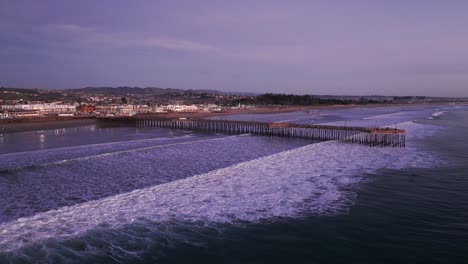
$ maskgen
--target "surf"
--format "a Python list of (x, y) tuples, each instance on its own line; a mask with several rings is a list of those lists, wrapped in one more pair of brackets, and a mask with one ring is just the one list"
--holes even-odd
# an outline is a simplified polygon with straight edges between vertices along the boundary
[[(172, 219), (191, 222), (202, 221), (209, 223), (229, 223), (244, 222), (253, 223), (271, 220), (279, 217), (298, 218), (314, 215), (326, 215), (346, 214), (353, 203), (356, 193), (348, 191), (349, 187), (361, 184), (365, 179), (365, 175), (381, 169), (399, 169), (409, 167), (432, 167), (434, 158), (430, 153), (421, 150), (414, 144), (409, 144), (405, 149), (389, 148), (376, 148), (330, 141), (309, 145), (248, 161), (195, 176), (79, 204), (45, 212), (0, 224), (0, 250), (5, 252), (10, 251), (48, 239), (69, 239), (80, 236), (101, 225), (116, 229), (143, 219), (164, 224)], [(398, 124), (406, 129), (409, 137), (428, 127), (412, 122)]]

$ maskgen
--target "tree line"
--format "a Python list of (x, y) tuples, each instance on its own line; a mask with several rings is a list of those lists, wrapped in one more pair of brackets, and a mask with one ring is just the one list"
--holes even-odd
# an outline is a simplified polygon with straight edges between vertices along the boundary
[(228, 103), (231, 105), (236, 105), (240, 104), (249, 105), (294, 105), (298, 106), (319, 105), (338, 105), (361, 104), (371, 104), (382, 103), (382, 101), (372, 100), (362, 97), (354, 100), (350, 99), (329, 99), (321, 98), (317, 96), (309, 95), (278, 94), (267, 93), (261, 95), (245, 98), (233, 100)]

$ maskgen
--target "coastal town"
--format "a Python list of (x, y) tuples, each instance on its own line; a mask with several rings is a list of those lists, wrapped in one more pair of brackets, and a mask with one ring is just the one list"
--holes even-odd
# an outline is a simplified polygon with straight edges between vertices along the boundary
[(224, 95), (202, 92), (185, 92), (173, 89), (160, 92), (154, 95), (156, 88), (141, 94), (129, 93), (117, 88), (111, 90), (107, 89), (86, 89), (62, 91), (32, 89), (0, 88), (0, 119), (28, 119), (44, 117), (87, 117), (134, 116), (140, 114), (194, 113), (203, 113), (220, 112), (233, 109), (251, 109), (255, 107), (241, 104), (233, 105), (221, 105), (218, 100), (231, 100), (245, 98), (241, 96)]
[(269, 94), (261, 94), (257, 95), (237, 93), (238, 94), (206, 90), (189, 90), (154, 88), (117, 87), (116, 88), (108, 87), (101, 88), (90, 87), (81, 89), (57, 90), (6, 88), (1, 87), (0, 92), (0, 119), (7, 120), (45, 118), (67, 118), (126, 117), (140, 115), (167, 115), (180, 113), (193, 114), (225, 113), (234, 112), (264, 112), (272, 109), (284, 111), (296, 109), (302, 107), (363, 105), (374, 104), (407, 104), (453, 102), (465, 102), (468, 100), (461, 98), (444, 98), (409, 96), (405, 97), (381, 96), (325, 96), (303, 95)]
[[(211, 112), (222, 111), (226, 109), (214, 104), (198, 105), (191, 104), (189, 105), (181, 104), (172, 104), (151, 106), (145, 105), (123, 104), (115, 104), (97, 105), (73, 103), (74, 104), (68, 104), (61, 102), (54, 102), (50, 103), (42, 102), (29, 102), (25, 103), (0, 105), (0, 118), (4, 119), (17, 118), (48, 117), (73, 117), (77, 116), (81, 117), (90, 116), (133, 116), (139, 114), (147, 114), (182, 113)], [(240, 106), (236, 108), (247, 108), (244, 106)], [(234, 109), (237, 107), (232, 107), (229, 109)]]

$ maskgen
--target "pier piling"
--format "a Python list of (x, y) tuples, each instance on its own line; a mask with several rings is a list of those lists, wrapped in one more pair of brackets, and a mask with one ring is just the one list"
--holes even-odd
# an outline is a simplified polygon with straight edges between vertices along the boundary
[(106, 117), (97, 119), (99, 120), (106, 121), (121, 122), (135, 125), (139, 127), (150, 127), (191, 130), (233, 134), (242, 134), (249, 133), (253, 135), (273, 136), (291, 138), (297, 138), (311, 140), (325, 141), (336, 140), (342, 142), (356, 143), (371, 146), (378, 146), (405, 147), (405, 131), (400, 129), (380, 128), (351, 127), (347, 126), (312, 125), (287, 123), (278, 123), (256, 122), (242, 121), (220, 120), (196, 119), (188, 119), (182, 118), (178, 119), (155, 117)]

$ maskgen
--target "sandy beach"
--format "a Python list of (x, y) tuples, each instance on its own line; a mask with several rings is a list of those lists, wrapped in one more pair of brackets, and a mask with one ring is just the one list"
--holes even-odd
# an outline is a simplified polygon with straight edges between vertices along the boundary
[[(449, 104), (449, 102), (443, 103), (440, 102), (436, 103), (399, 104), (384, 104), (362, 105), (318, 105), (312, 106), (277, 106), (261, 107), (254, 109), (233, 109), (220, 112), (207, 112), (185, 113), (176, 113), (150, 114), (153, 116), (159, 116), (169, 118), (178, 118), (182, 117), (189, 118), (205, 118), (228, 115), (251, 114), (266, 114), (313, 110), (328, 109), (343, 109), (361, 107), (374, 108), (381, 107), (404, 106), (439, 105)], [(31, 118), (33, 119), (11, 120), (0, 120), (0, 134), (31, 131), (54, 129), (81, 126), (95, 123), (97, 119), (91, 118), (56, 119), (46, 118)], [(461, 105), (466, 103), (456, 103)]]
[[(207, 118), (211, 117), (229, 115), (252, 114), (263, 114), (282, 113), (291, 112), (313, 110), (328, 109), (347, 109), (363, 107), (370, 108), (390, 107), (401, 106), (405, 106), (409, 107), (413, 106), (436, 105), (444, 105), (452, 103), (450, 102), (435, 102), (433, 103), (425, 103), (403, 104), (390, 103), (388, 104), (375, 104), (361, 105), (357, 104), (343, 105), (324, 105), (302, 106), (275, 106), (261, 107), (254, 109), (233, 109), (224, 111), (216, 112), (207, 112), (185, 113), (175, 113), (153, 114), (150, 115), (154, 116), (158, 116), (170, 118), (178, 118), (182, 117), (191, 118)], [(464, 105), (468, 104), (468, 102), (457, 102), (456, 104), (460, 105)]]

